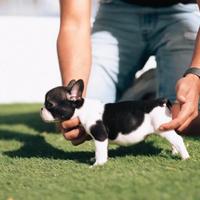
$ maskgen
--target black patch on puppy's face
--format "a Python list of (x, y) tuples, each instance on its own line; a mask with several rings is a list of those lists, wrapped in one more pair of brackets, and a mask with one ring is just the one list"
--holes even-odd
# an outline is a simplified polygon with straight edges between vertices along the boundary
[(70, 119), (73, 115), (75, 110), (75, 106), (72, 101), (67, 100), (66, 89), (65, 87), (58, 87), (51, 90), (46, 94), (45, 103), (45, 107), (52, 115), (55, 119), (56, 120), (66, 120)]
[(55, 119), (61, 121), (70, 119), (73, 115), (76, 108), (80, 108), (83, 104), (84, 100), (82, 97), (83, 87), (84, 89), (83, 81), (81, 80), (77, 80), (79, 81), (71, 80), (67, 87), (62, 86), (54, 88), (47, 92), (45, 99), (45, 107), (52, 115)]

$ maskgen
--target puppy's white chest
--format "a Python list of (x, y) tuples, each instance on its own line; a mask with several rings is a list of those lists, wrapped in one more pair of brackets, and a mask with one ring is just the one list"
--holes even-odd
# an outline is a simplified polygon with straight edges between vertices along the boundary
[(82, 125), (83, 125), (86, 130), (86, 132), (90, 133), (90, 129), (92, 125), (97, 124), (95, 123), (99, 120), (102, 120), (102, 117), (104, 109), (104, 104), (97, 100), (89, 99), (85, 99), (84, 105), (81, 109), (76, 111), (73, 117), (74, 117), (78, 116), (80, 120)]

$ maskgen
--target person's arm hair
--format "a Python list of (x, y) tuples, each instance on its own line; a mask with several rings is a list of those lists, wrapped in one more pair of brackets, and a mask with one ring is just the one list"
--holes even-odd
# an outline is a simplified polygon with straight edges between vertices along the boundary
[(62, 85), (67, 85), (71, 79), (83, 79), (86, 86), (87, 84), (90, 70), (91, 60), (91, 48), (90, 33), (91, 27), (90, 21), (91, 13), (91, 0), (60, 0), (60, 29), (57, 41), (57, 47), (59, 63), (62, 80)]

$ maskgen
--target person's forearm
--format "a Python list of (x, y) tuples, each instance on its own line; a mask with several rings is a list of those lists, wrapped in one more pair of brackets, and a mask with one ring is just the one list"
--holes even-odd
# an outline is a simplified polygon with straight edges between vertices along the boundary
[(192, 67), (196, 67), (200, 68), (200, 31), (199, 29), (198, 34), (196, 40), (195, 50), (194, 51), (192, 60), (191, 65)]
[(68, 1), (60, 0), (60, 29), (57, 41), (57, 47), (59, 63), (62, 81), (62, 85), (66, 85), (73, 79), (83, 79), (86, 87), (87, 85), (91, 64), (91, 49), (90, 32), (91, 26), (90, 22), (91, 12), (91, 0), (74, 0)]
[(87, 85), (90, 70), (91, 60), (91, 55), (90, 34), (90, 28), (86, 29), (86, 28), (81, 29), (80, 27), (70, 27), (63, 30), (61, 28), (58, 38), (57, 45), (59, 62), (62, 79), (62, 84), (66, 86), (71, 79), (83, 79), (85, 84)]

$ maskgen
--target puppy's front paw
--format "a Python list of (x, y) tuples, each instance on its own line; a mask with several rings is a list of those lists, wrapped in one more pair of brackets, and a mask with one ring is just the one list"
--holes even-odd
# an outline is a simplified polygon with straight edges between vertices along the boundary
[(92, 168), (96, 166), (102, 166), (103, 165), (108, 161), (106, 160), (102, 161), (97, 161), (92, 165), (89, 167)]
[(184, 155), (182, 156), (182, 160), (188, 160), (190, 158), (189, 154)]

